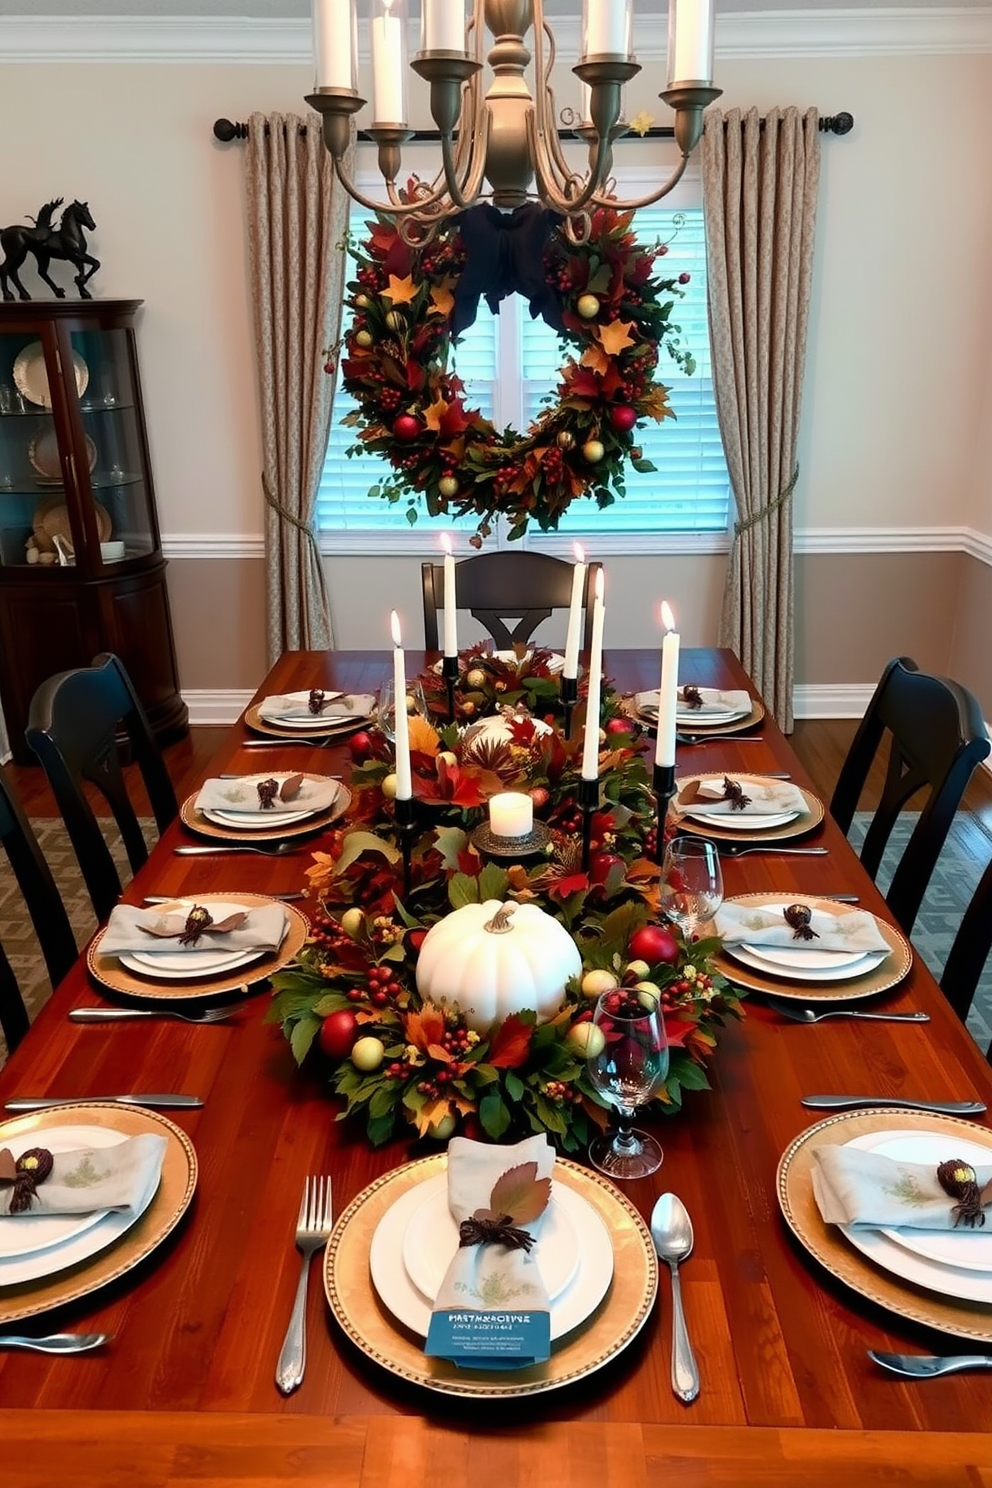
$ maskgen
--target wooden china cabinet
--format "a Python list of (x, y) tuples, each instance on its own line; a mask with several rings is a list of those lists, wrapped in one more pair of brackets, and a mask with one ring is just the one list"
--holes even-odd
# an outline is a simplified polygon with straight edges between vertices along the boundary
[(175, 739), (187, 731), (187, 709), (182, 702), (148, 450), (133, 324), (141, 300), (75, 301), (0, 303), (0, 698), (15, 760), (36, 763), (23, 738), (30, 702), (37, 685), (56, 672), (89, 664), (101, 650), (119, 654), (133, 679), (159, 743)]

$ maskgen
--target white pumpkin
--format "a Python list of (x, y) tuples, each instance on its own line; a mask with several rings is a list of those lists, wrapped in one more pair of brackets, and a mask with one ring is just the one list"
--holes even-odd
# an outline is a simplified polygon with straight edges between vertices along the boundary
[(483, 1033), (495, 1020), (524, 1009), (534, 1010), (541, 1021), (553, 1015), (561, 1003), (565, 982), (581, 973), (581, 956), (571, 936), (558, 921), (533, 904), (489, 902), (466, 905), (454, 911), (433, 926), (425, 938), (417, 961), (416, 978), (419, 995), (436, 1003), (445, 1000), (458, 1003), (470, 1028)]

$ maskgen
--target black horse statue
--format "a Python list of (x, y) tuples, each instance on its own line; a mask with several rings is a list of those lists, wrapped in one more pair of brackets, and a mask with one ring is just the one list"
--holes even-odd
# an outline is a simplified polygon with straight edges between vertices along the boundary
[(0, 287), (5, 300), (14, 300), (13, 287), (23, 301), (31, 298), (17, 275), (29, 252), (34, 254), (40, 276), (60, 300), (66, 292), (49, 277), (48, 268), (52, 258), (72, 262), (77, 271), (75, 281), (81, 298), (93, 298), (85, 285), (100, 267), (99, 260), (87, 253), (83, 229), (94, 230), (95, 224), (86, 202), (74, 201), (64, 209), (58, 229), (52, 226), (54, 214), (64, 199), (60, 198), (51, 201), (41, 208), (33, 226), (14, 225), (0, 230), (0, 247), (6, 256), (0, 266)]

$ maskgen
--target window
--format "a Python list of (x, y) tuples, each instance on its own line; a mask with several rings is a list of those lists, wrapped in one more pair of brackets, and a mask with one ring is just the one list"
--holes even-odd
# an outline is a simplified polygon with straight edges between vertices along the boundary
[[(714, 406), (707, 323), (704, 231), (701, 208), (642, 209), (634, 220), (638, 237), (646, 244), (659, 239), (669, 247), (659, 269), (667, 278), (690, 273), (685, 298), (678, 302), (672, 316), (681, 329), (681, 340), (696, 359), (697, 369), (690, 379), (663, 353), (658, 376), (668, 388), (676, 418), (640, 426), (636, 434), (645, 455), (658, 469), (641, 475), (628, 466), (625, 476), (626, 496), (603, 512), (587, 499), (572, 503), (556, 534), (528, 533), (527, 544), (545, 549), (563, 545), (570, 550), (572, 536), (595, 530), (597, 550), (630, 551), (635, 537), (641, 550), (645, 534), (669, 542), (674, 534), (717, 534), (722, 541), (728, 521), (729, 484)], [(555, 384), (555, 375), (565, 354), (553, 330), (540, 320), (531, 320), (525, 301), (514, 295), (494, 317), (481, 300), (477, 319), (455, 350), (454, 362), (475, 404), (499, 427), (526, 428)], [(422, 513), (413, 529), (407, 523), (405, 499), (394, 505), (369, 499), (368, 490), (384, 476), (383, 463), (373, 456), (346, 457), (345, 451), (355, 443), (355, 433), (340, 422), (354, 404), (339, 390), (317, 506), (319, 528), (334, 535), (333, 551), (385, 550), (400, 551), (433, 547), (437, 530), (475, 531), (474, 519), (429, 518)]]

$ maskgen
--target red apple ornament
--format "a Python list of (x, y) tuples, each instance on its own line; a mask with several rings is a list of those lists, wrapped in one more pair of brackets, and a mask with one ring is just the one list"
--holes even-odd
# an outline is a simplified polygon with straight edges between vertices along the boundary
[(676, 939), (668, 929), (658, 924), (649, 924), (640, 928), (631, 936), (628, 946), (630, 956), (642, 960), (652, 965), (662, 962), (675, 965), (679, 955), (679, 947)]
[(634, 408), (629, 405), (618, 404), (611, 408), (609, 415), (611, 425), (616, 432), (627, 432), (633, 428), (637, 421), (637, 414)]
[(370, 757), (372, 750), (372, 741), (370, 735), (364, 731), (360, 731), (352, 736), (349, 742), (349, 747), (353, 760), (360, 764), (365, 762)]
[(350, 1010), (338, 1010), (325, 1017), (318, 1034), (318, 1041), (322, 1052), (332, 1059), (341, 1060), (350, 1053), (357, 1033), (358, 1025), (355, 1015)]
[(397, 439), (403, 441), (411, 441), (417, 438), (420, 431), (420, 426), (417, 418), (409, 414), (401, 414), (393, 421), (392, 432)]

